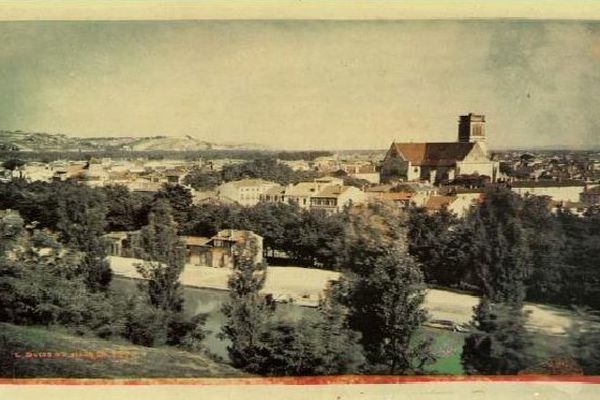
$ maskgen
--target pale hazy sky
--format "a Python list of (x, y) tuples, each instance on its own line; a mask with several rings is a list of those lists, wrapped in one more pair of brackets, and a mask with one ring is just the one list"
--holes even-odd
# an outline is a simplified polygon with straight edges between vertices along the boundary
[(391, 141), (455, 141), (458, 115), (470, 112), (486, 114), (490, 148), (542, 145), (597, 146), (600, 142), (600, 22), (382, 21), (294, 21), (174, 21), (170, 22), (0, 22), (0, 129), (49, 132), (81, 136), (189, 135), (214, 142), (255, 142), (287, 149), (324, 148), (386, 148)]

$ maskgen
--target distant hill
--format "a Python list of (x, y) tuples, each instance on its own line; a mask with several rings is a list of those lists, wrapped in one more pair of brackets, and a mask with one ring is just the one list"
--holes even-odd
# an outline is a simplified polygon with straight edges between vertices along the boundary
[(189, 135), (181, 136), (124, 137), (104, 137), (86, 138), (69, 136), (62, 134), (35, 133), (18, 131), (0, 131), (0, 150), (29, 151), (35, 152), (70, 151), (109, 151), (120, 150), (143, 151), (189, 151), (212, 150), (268, 150), (267, 146), (251, 143), (236, 143), (230, 144), (214, 143), (198, 139)]

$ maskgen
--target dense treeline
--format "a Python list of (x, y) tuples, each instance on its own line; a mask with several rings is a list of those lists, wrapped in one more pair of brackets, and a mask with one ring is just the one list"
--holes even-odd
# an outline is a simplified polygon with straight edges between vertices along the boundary
[(277, 312), (277, 305), (259, 294), (266, 279), (266, 265), (253, 262), (256, 249), (251, 246), (241, 249), (236, 256), (234, 271), (229, 281), (230, 299), (222, 308), (227, 319), (221, 334), (231, 340), (228, 350), (234, 365), (250, 372), (272, 375), (315, 375), (359, 372), (370, 373), (411, 374), (424, 372), (424, 365), (432, 363), (435, 359), (430, 347), (432, 339), (419, 337), (421, 327), (428, 315), (423, 307), (424, 297), (422, 274), (406, 248), (406, 215), (396, 208), (377, 204), (356, 212), (346, 212), (343, 234), (336, 240), (337, 264), (344, 277), (329, 287), (314, 315), (295, 320)]
[[(420, 261), (428, 282), (442, 286), (476, 290), (481, 293), (484, 289), (475, 264), (486, 254), (472, 253), (475, 245), (487, 246), (487, 253), (505, 246), (520, 251), (518, 258), (526, 261), (528, 270), (525, 286), (526, 300), (563, 305), (579, 305), (600, 309), (600, 266), (596, 257), (600, 252), (600, 214), (592, 213), (582, 216), (575, 215), (566, 210), (560, 210), (555, 214), (551, 212), (546, 198), (533, 196), (522, 198), (506, 190), (495, 189), (496, 193), (488, 192), (484, 203), (463, 220), (456, 219), (446, 211), (435, 214), (428, 213), (423, 209), (414, 208), (411, 213), (410, 236), (410, 252)], [(502, 219), (491, 221), (496, 231), (488, 238), (484, 236), (479, 226), (479, 210), (492, 200), (497, 201), (498, 215), (505, 216), (512, 212), (511, 232), (501, 225)]]
[[(17, 209), (27, 224), (35, 223), (37, 228), (47, 228), (57, 233), (64, 243), (74, 241), (73, 235), (89, 235), (84, 229), (92, 230), (96, 236), (102, 231), (138, 230), (148, 223), (148, 213), (154, 201), (162, 197), (169, 201), (180, 235), (212, 236), (224, 228), (251, 230), (264, 237), (265, 255), (273, 261), (279, 256), (279, 262), (336, 269), (337, 243), (344, 235), (344, 227), (347, 223), (347, 213), (328, 215), (318, 210), (304, 210), (292, 204), (274, 203), (260, 203), (250, 208), (232, 204), (209, 203), (194, 205), (190, 191), (179, 185), (168, 185), (160, 192), (153, 194), (131, 192), (125, 187), (115, 186), (93, 189), (72, 182), (30, 183), (20, 180), (0, 184), (0, 209)], [(524, 242), (521, 256), (528, 260), (529, 272), (525, 281), (526, 300), (553, 304), (587, 306), (600, 309), (600, 274), (596, 257), (600, 250), (600, 213), (578, 216), (566, 211), (551, 213), (545, 198), (533, 196), (522, 198), (502, 189), (491, 197), (508, 196), (498, 207), (502, 210), (512, 208)], [(421, 208), (411, 208), (407, 227), (410, 240), (409, 251), (421, 265), (426, 282), (439, 286), (473, 290), (479, 292), (483, 290), (475, 265), (480, 255), (473, 253), (474, 244), (483, 240), (474, 213), (461, 220), (444, 210), (433, 214)], [(104, 222), (99, 226), (85, 225), (84, 209), (78, 206), (85, 203)], [(508, 236), (506, 246), (514, 246), (516, 238)], [(503, 243), (489, 242), (490, 249)]]
[(183, 299), (178, 280), (184, 263), (184, 249), (178, 236), (168, 203), (159, 199), (151, 206), (148, 224), (142, 228), (142, 246), (143, 262), (137, 267), (146, 280), (140, 282), (139, 291), (132, 293), (115, 292), (109, 285), (111, 277), (103, 240), (106, 200), (101, 192), (87, 192), (87, 188), (66, 184), (62, 189), (68, 201), (66, 210), (63, 199), (58, 198), (56, 233), (46, 227), (39, 229), (24, 220), (17, 211), (4, 212), (0, 219), (0, 321), (24, 325), (64, 326), (81, 335), (90, 334), (104, 338), (123, 337), (134, 343), (149, 346), (167, 344), (197, 351), (204, 335), (202, 314), (188, 319), (183, 317)]
[(132, 159), (144, 158), (152, 160), (164, 160), (169, 159), (193, 161), (201, 159), (205, 160), (226, 159), (250, 160), (276, 158), (289, 161), (296, 160), (313, 160), (318, 157), (331, 156), (332, 152), (322, 151), (281, 151), (259, 150), (210, 150), (188, 151), (132, 151), (116, 149), (112, 150), (90, 151), (41, 151), (37, 152), (21, 151), (9, 151), (0, 149), (0, 160), (15, 159), (15, 158), (28, 161), (35, 161), (48, 162), (64, 160), (71, 161), (83, 161), (93, 158)]
[[(261, 203), (253, 207), (208, 203), (194, 206), (190, 192), (182, 186), (167, 186), (153, 195), (133, 193), (120, 186), (93, 189), (74, 182), (28, 183), (18, 180), (0, 185), (0, 209), (17, 210), (0, 217), (0, 320), (20, 324), (64, 325), (84, 334), (88, 332), (105, 338), (120, 337), (145, 346), (170, 345), (203, 352), (204, 315), (185, 318), (181, 282), (185, 250), (179, 235), (209, 236), (225, 228), (252, 230), (264, 237), (264, 253), (272, 259), (286, 255), (285, 262), (340, 270), (344, 278), (331, 285), (314, 314), (295, 319), (280, 310), (270, 297), (260, 294), (266, 278), (266, 265), (254, 263), (254, 245), (238, 249), (230, 282), (230, 299), (222, 310), (227, 318), (221, 334), (230, 340), (229, 355), (234, 365), (250, 372), (267, 375), (334, 374), (354, 372), (404, 374), (424, 373), (426, 366), (435, 360), (430, 341), (421, 328), (429, 316), (424, 306), (426, 283), (476, 290), (480, 296), (461, 358), (466, 373), (511, 374), (529, 370), (540, 362), (532, 350), (538, 338), (526, 329), (528, 315), (523, 309), (524, 300), (583, 306), (600, 311), (597, 256), (600, 252), (600, 215), (592, 213), (581, 217), (565, 212), (551, 213), (543, 197), (520, 197), (505, 188), (492, 188), (466, 218), (459, 220), (445, 211), (435, 214), (416, 208), (405, 210), (378, 202), (331, 215), (315, 210), (304, 210), (293, 204)], [(135, 293), (121, 294), (112, 291), (103, 234), (109, 230), (140, 230), (138, 271), (146, 278)], [(567, 351), (586, 374), (600, 371), (598, 325), (583, 322), (571, 329)]]
[(236, 181), (242, 179), (262, 179), (275, 182), (284, 185), (293, 184), (318, 177), (320, 175), (315, 171), (295, 171), (290, 167), (272, 158), (266, 158), (262, 159), (257, 159), (239, 164), (225, 165), (221, 171), (212, 171), (199, 168), (192, 169), (188, 175), (184, 178), (184, 183), (198, 190), (209, 190), (225, 182)]

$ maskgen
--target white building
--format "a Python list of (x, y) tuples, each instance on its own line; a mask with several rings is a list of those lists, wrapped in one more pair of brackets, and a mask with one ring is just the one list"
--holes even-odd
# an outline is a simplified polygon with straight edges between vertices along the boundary
[(281, 186), (272, 187), (261, 196), (261, 201), (272, 202), (282, 202), (290, 204), (295, 203), (301, 208), (308, 209), (311, 207), (311, 198), (313, 197), (327, 187), (336, 185), (340, 186), (343, 185), (343, 180), (338, 178), (330, 177), (323, 177), (306, 182), (300, 182), (295, 185), (289, 185), (285, 187)]
[(574, 180), (562, 181), (543, 180), (539, 181), (519, 181), (511, 183), (511, 190), (522, 196), (528, 195), (545, 196), (549, 196), (552, 200), (562, 202), (579, 202), (581, 193), (583, 193), (585, 189), (585, 183), (581, 181), (572, 181)]
[(270, 189), (279, 185), (274, 182), (267, 181), (260, 179), (244, 179), (238, 181), (228, 182), (221, 185), (217, 188), (218, 195), (232, 200), (244, 206), (251, 206), (255, 205), (260, 201), (261, 195)]
[(356, 205), (364, 203), (368, 200), (367, 194), (356, 187), (340, 185), (332, 185), (324, 188), (318, 193), (311, 197), (310, 202), (310, 209), (320, 209), (324, 210), (328, 213), (336, 213), (342, 211), (345, 206), (352, 205)]

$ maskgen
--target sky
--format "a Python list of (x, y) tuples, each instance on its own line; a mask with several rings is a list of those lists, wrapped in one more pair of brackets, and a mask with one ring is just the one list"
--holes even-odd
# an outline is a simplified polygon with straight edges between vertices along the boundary
[(593, 147), (600, 145), (600, 22), (558, 21), (500, 21), (230, 21), (0, 22), (0, 129), (58, 133), (82, 137), (119, 136), (188, 135), (215, 143), (259, 143), (279, 149), (385, 149), (393, 141), (456, 141), (458, 116), (472, 112), (486, 115), (489, 149), (548, 146)]

